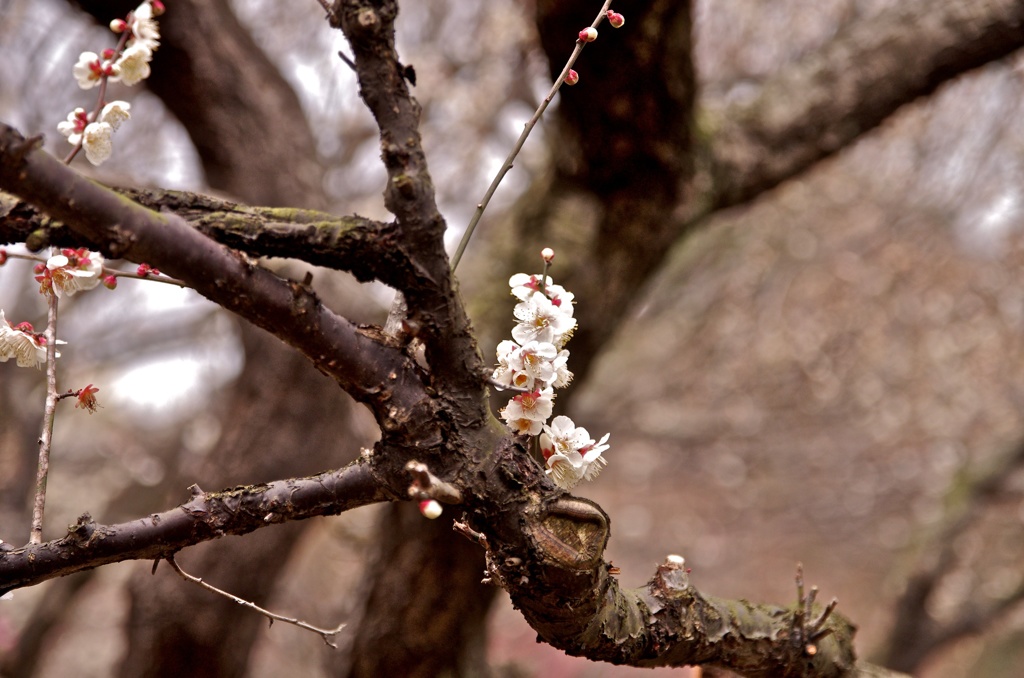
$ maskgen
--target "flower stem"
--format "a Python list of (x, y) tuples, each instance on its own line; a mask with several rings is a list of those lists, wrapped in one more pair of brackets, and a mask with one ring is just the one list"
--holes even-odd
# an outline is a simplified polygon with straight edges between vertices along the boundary
[(29, 544), (38, 544), (42, 542), (42, 530), (47, 480), (54, 419), (58, 395), (56, 385), (56, 350), (57, 342), (56, 335), (58, 299), (52, 291), (48, 295), (48, 318), (46, 331), (47, 351), (47, 389), (42, 430), (39, 440), (39, 455), (31, 530)]
[[(558, 77), (553, 84), (549, 92), (530, 119), (525, 125), (523, 131), (477, 206), (452, 259), (451, 269), (455, 270), (486, 208), (497, 188), (507, 173), (513, 166), (513, 162), (525, 144), (526, 140), (552, 100), (555, 94), (563, 83), (571, 68), (575, 63), (585, 44), (582, 40), (577, 40), (573, 51)], [(592, 24), (595, 29), (604, 20), (612, 0), (605, 0), (601, 9)]]

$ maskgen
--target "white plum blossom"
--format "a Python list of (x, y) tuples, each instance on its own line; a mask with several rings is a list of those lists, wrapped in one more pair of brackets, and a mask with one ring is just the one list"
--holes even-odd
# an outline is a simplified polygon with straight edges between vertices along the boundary
[(112, 139), (113, 129), (110, 124), (101, 122), (87, 124), (82, 137), (82, 146), (90, 163), (99, 166), (109, 158), (112, 152)]
[(554, 377), (551, 383), (554, 388), (561, 388), (566, 386), (572, 381), (573, 373), (567, 369), (567, 363), (569, 355), (569, 350), (563, 349), (557, 355), (552, 362)]
[(127, 86), (132, 86), (151, 75), (150, 62), (152, 58), (152, 51), (145, 43), (136, 42), (125, 49), (120, 57), (113, 65), (114, 74), (110, 79), (118, 81)]
[(520, 375), (522, 368), (522, 363), (520, 351), (521, 347), (513, 341), (505, 340), (498, 344), (496, 351), (498, 361), (498, 365), (492, 374), (492, 379), (499, 387), (518, 386), (527, 379)]
[(535, 293), (514, 307), (514, 316), (520, 322), (512, 331), (512, 338), (522, 346), (532, 341), (551, 343), (560, 348), (567, 342), (576, 325), (576, 320), (556, 305), (545, 294)]
[(67, 138), (72, 145), (77, 145), (81, 140), (85, 128), (88, 123), (88, 118), (86, 112), (83, 108), (79, 107), (69, 113), (66, 120), (58, 124), (58, 131)]
[(93, 289), (100, 283), (103, 269), (103, 258), (99, 253), (83, 250), (64, 250), (71, 253), (71, 257), (64, 253), (50, 257), (46, 265), (46, 275), (50, 280), (51, 287), (59, 299), (65, 295), (72, 296), (77, 292)]
[(90, 89), (100, 84), (100, 80), (110, 66), (109, 61), (105, 63), (101, 62), (100, 56), (94, 52), (88, 51), (81, 53), (77, 62), (73, 67), (73, 75), (81, 89)]
[(506, 406), (501, 410), (502, 417), (510, 428), (521, 435), (537, 435), (542, 431), (544, 423), (551, 415), (553, 410), (553, 388), (547, 388), (518, 394), (510, 400)]
[[(500, 389), (509, 388), (520, 390), (500, 412), (508, 427), (517, 434), (539, 436), (540, 447), (547, 467), (546, 474), (560, 487), (569, 491), (581, 481), (595, 478), (608, 461), (601, 455), (609, 448), (607, 433), (599, 442), (592, 439), (586, 429), (577, 426), (566, 416), (555, 417), (549, 426), (545, 423), (553, 412), (554, 389), (568, 385), (574, 376), (567, 366), (569, 351), (564, 348), (577, 324), (573, 316), (574, 295), (555, 284), (549, 276), (543, 275), (516, 274), (509, 279), (512, 295), (520, 301), (513, 312), (518, 323), (512, 331), (513, 341), (503, 340), (497, 347), (498, 364), (491, 376), (492, 383)], [(554, 253), (547, 249), (541, 254), (547, 266), (553, 258)]]
[[(4, 311), (0, 308), (0, 362), (6, 362), (11, 358), (16, 359), (17, 365), (23, 367), (38, 367), (46, 362), (46, 349), (45, 340), (40, 336), (21, 329), (17, 329), (8, 322), (4, 315)], [(27, 326), (30, 331), (31, 326)]]
[(131, 105), (127, 102), (118, 100), (109, 103), (105, 105), (100, 114), (99, 121), (110, 125), (113, 130), (117, 130), (122, 122), (130, 119), (130, 112)]
[[(541, 292), (540, 283), (542, 276), (519, 273), (512, 276), (509, 281), (513, 296), (521, 301), (525, 301), (535, 292)], [(554, 284), (550, 276), (544, 278), (545, 283), (543, 293), (551, 299), (552, 303), (569, 316), (573, 316), (573, 305), (574, 295), (559, 285)]]
[(101, 111), (98, 121), (90, 122), (90, 116), (81, 108), (77, 108), (67, 115), (67, 120), (58, 124), (58, 130), (67, 138), (69, 143), (76, 146), (80, 143), (85, 151), (88, 160), (94, 165), (99, 165), (108, 159), (112, 151), (112, 135), (122, 122), (130, 118), (130, 103), (122, 101), (114, 101), (105, 105)]
[(585, 428), (575, 426), (571, 419), (565, 416), (554, 417), (550, 425), (544, 425), (540, 440), (541, 449), (548, 468), (546, 472), (559, 487), (570, 490), (582, 480), (594, 480), (608, 461), (601, 454), (609, 448), (607, 434), (598, 442), (593, 441)]
[(132, 33), (132, 46), (142, 44), (151, 51), (155, 51), (159, 45), (159, 28), (155, 18), (152, 4), (147, 1), (139, 5), (132, 13), (129, 27)]

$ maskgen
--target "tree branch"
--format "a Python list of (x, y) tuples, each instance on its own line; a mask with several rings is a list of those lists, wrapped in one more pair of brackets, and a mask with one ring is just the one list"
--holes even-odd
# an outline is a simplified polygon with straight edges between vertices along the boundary
[(444, 249), (445, 223), (438, 210), (419, 131), (420, 106), (410, 94), (395, 46), (394, 22), (398, 11), (397, 3), (392, 0), (363, 3), (352, 0), (338, 0), (328, 18), (332, 26), (342, 30), (352, 47), (361, 96), (379, 126), (382, 158), (389, 177), (384, 197), (386, 207), (397, 217), (398, 231), (394, 245), (412, 265), (403, 270), (408, 282), (401, 287), (406, 297), (409, 334), (422, 340), (432, 379), (445, 386), (446, 396), (460, 401), (458, 409), (474, 423), (484, 425), (489, 419), (483, 379), (484, 365)]
[(266, 484), (236, 487), (217, 492), (205, 492), (193, 484), (191, 500), (175, 508), (127, 523), (112, 525), (96, 524), (88, 514), (83, 514), (62, 539), (0, 551), (0, 593), (108, 564), (130, 560), (166, 558), (183, 548), (228, 535), (241, 535), (272, 524), (320, 516), (335, 515), (357, 507), (396, 499), (396, 495), (382, 484), (365, 460), (360, 460), (340, 469), (310, 477), (276, 481)]
[(854, 24), (826, 44), (818, 53), (809, 55), (763, 83), (754, 98), (718, 111), (709, 107), (703, 118), (709, 121), (711, 164), (716, 208), (743, 202), (804, 170), (875, 127), (903, 105), (934, 91), (939, 85), (977, 67), (1006, 56), (1024, 46), (1024, 5), (1016, 0), (986, 0), (982, 2), (936, 2), (919, 0), (896, 3), (873, 18)]
[(994, 460), (988, 467), (954, 481), (946, 515), (917, 555), (914, 571), (908, 580), (906, 589), (895, 606), (896, 618), (882, 654), (884, 663), (900, 670), (913, 671), (934, 650), (964, 636), (980, 633), (1024, 599), (1024, 586), (1019, 586), (1009, 593), (994, 600), (970, 591), (963, 594), (965, 608), (948, 621), (940, 621), (929, 611), (929, 603), (947, 578), (956, 571), (964, 556), (956, 549), (964, 534), (977, 528), (992, 505), (1007, 493), (1024, 465), (1024, 441), (1010, 452)]
[(97, 243), (105, 256), (149, 263), (186, 282), (202, 295), (267, 330), (301, 351), (323, 372), (332, 376), (356, 399), (374, 406), (380, 422), (395, 411), (430, 410), (415, 364), (398, 347), (386, 345), (383, 335), (358, 327), (324, 307), (312, 291), (300, 284), (287, 282), (188, 227), (179, 217), (169, 213), (157, 214), (82, 177), (41, 150), (10, 127), (0, 123), (0, 187), (39, 206), (92, 243)]
[[(377, 279), (400, 290), (405, 280), (399, 273), (410, 266), (393, 247), (396, 230), (394, 224), (376, 221), (357, 216), (340, 217), (323, 212), (296, 208), (248, 206), (197, 193), (165, 190), (110, 187), (115, 191), (154, 211), (175, 213), (199, 232), (222, 244), (251, 256), (291, 258), (317, 266), (350, 272), (362, 281)], [(95, 245), (62, 224), (47, 217), (28, 202), (18, 201), (0, 210), (0, 243), (25, 242), (34, 252), (46, 246), (71, 247)]]

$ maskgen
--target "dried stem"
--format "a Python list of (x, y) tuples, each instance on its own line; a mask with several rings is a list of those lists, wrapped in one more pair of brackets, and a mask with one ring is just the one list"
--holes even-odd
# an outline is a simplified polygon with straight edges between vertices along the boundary
[(50, 452), (52, 443), (52, 431), (58, 397), (56, 385), (56, 331), (58, 307), (58, 299), (52, 290), (47, 294), (48, 304), (48, 321), (45, 335), (47, 343), (47, 388), (42, 429), (39, 439), (39, 455), (31, 531), (29, 540), (29, 544), (40, 544), (42, 540), (42, 531)]
[[(586, 43), (578, 39), (571, 55), (564, 66), (561, 73), (552, 86), (549, 92), (530, 119), (525, 125), (523, 131), (477, 206), (452, 259), (451, 269), (454, 271), (459, 263), (471, 237), (494, 193), (508, 171), (512, 169), (514, 160), (524, 145), (528, 137), (563, 83)], [(605, 0), (599, 13), (590, 26), (596, 28), (605, 18), (612, 0)]]
[(196, 584), (205, 589), (225, 597), (239, 604), (249, 608), (267, 617), (271, 624), (275, 621), (282, 621), (313, 632), (321, 636), (327, 646), (337, 649), (337, 645), (331, 642), (330, 638), (338, 634), (345, 626), (344, 622), (333, 629), (322, 629), (304, 621), (276, 614), (269, 611), (251, 602), (224, 591), (205, 582), (200, 578), (189, 574), (182, 570), (172, 555), (165, 558), (171, 567), (184, 579)]

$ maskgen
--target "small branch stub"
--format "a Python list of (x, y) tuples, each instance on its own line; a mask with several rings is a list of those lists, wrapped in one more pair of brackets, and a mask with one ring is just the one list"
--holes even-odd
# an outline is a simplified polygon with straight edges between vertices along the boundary
[(673, 554), (667, 556), (663, 564), (658, 566), (656, 577), (662, 589), (667, 590), (683, 591), (689, 587), (688, 574), (688, 570), (685, 566), (685, 559), (681, 556)]
[[(423, 501), (434, 500), (449, 504), (458, 504), (462, 502), (461, 492), (454, 486), (440, 479), (431, 473), (426, 464), (412, 459), (405, 465), (405, 470), (413, 476), (413, 480), (408, 490), (409, 497)], [(423, 503), (421, 503), (421, 511), (423, 511)]]

